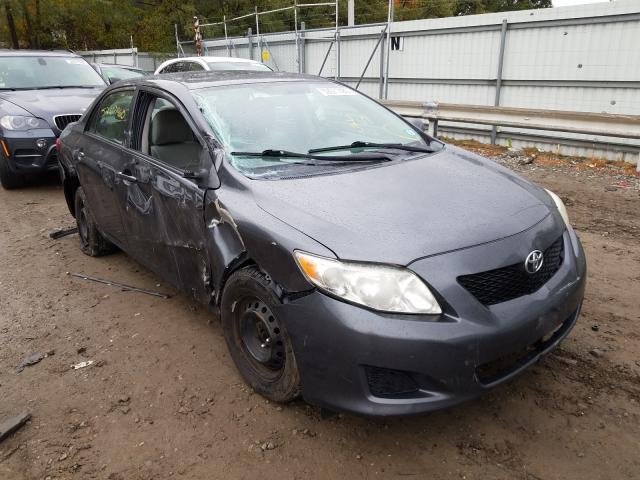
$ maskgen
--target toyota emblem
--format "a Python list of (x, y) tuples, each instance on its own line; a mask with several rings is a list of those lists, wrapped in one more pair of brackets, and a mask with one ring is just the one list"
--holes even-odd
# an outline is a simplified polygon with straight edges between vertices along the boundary
[(542, 252), (538, 250), (533, 250), (535, 251), (530, 252), (526, 259), (524, 263), (525, 269), (529, 274), (534, 274), (540, 270), (542, 266), (544, 261)]

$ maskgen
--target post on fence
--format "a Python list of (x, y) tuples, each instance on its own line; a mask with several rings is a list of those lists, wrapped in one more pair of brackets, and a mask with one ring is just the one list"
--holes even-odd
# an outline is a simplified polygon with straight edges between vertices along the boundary
[(394, 0), (389, 0), (388, 14), (387, 31), (386, 60), (385, 58), (386, 65), (384, 77), (384, 99), (388, 99), (389, 70), (390, 59), (391, 45), (391, 24), (394, 18)]
[(247, 31), (248, 47), (248, 49), (249, 59), (253, 60), (254, 58), (253, 46), (252, 29), (250, 26)]
[(178, 58), (180, 55), (180, 44), (178, 34), (178, 28), (177, 24), (174, 24), (174, 28), (176, 45), (176, 51)]
[(113, 63), (116, 64), (117, 64), (117, 53), (114, 49), (113, 58)]
[(354, 26), (355, 24), (355, 0), (348, 0), (348, 26)]
[(300, 73), (300, 55), (299, 44), (298, 21), (298, 11), (297, 0), (294, 0), (294, 28), (295, 44), (296, 56), (297, 72)]
[[(380, 59), (379, 64), (380, 62), (379, 85), (379, 99), (383, 99), (384, 93), (384, 79), (385, 61), (386, 43), (385, 45), (386, 39), (386, 30), (382, 33), (383, 37), (381, 41), (380, 52)], [(388, 24), (387, 27), (388, 30)]]
[[(502, 20), (500, 42), (496, 80), (496, 84), (494, 106), (500, 106), (500, 98), (502, 82), (502, 77), (506, 40), (506, 36), (508, 25), (507, 19), (506, 18)], [(491, 132), (491, 144), (495, 144), (497, 136), (497, 126), (493, 124)]]
[(340, 73), (341, 65), (341, 60), (340, 56), (341, 52), (340, 45), (341, 47), (341, 40), (340, 31), (339, 28), (336, 32), (336, 66), (335, 79), (339, 81), (341, 72)]
[(258, 46), (259, 54), (259, 58), (260, 62), (265, 63), (263, 62), (262, 51), (262, 45), (260, 36), (259, 21), (258, 7), (256, 5), (255, 9), (255, 13), (256, 31)]
[(381, 33), (381, 34), (368, 59), (360, 77), (355, 88), (357, 90), (358, 90), (374, 56), (378, 47), (379, 47), (381, 42), (384, 40), (384, 37), (386, 30), (385, 28)]
[(306, 56), (305, 35), (306, 23), (303, 21), (300, 26), (300, 36), (298, 48), (299, 48), (299, 60), (300, 58), (299, 67), (299, 73), (306, 73)]
[(223, 18), (223, 22), (225, 39), (225, 43), (228, 57), (232, 56), (231, 55), (230, 49), (229, 46), (229, 42), (227, 32), (227, 30), (226, 15), (224, 15)]

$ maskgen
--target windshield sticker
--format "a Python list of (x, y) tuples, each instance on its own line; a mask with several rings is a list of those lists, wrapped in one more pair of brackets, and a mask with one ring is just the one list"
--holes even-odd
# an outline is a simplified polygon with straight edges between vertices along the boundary
[(81, 65), (85, 63), (85, 61), (81, 59), (77, 59), (74, 58), (70, 59), (66, 59), (66, 63), (68, 64), (77, 65)]
[(350, 89), (339, 86), (334, 87), (319, 87), (315, 89), (325, 96), (341, 96), (356, 95), (356, 92)]

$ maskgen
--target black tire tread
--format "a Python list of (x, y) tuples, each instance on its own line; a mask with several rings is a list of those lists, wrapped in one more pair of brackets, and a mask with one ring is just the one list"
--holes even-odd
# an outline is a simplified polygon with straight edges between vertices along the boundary
[(280, 327), (285, 340), (286, 356), (285, 370), (279, 379), (275, 382), (269, 382), (262, 380), (244, 358), (244, 354), (234, 333), (233, 317), (231, 308), (238, 298), (233, 298), (234, 290), (242, 287), (254, 290), (254, 294), (271, 306), (281, 303), (275, 292), (273, 281), (256, 266), (248, 266), (236, 271), (228, 278), (223, 292), (221, 306), (221, 318), (226, 342), (235, 364), (245, 381), (258, 393), (272, 401), (280, 403), (288, 403), (301, 395), (301, 380), (290, 340), (284, 325), (280, 321)]
[(80, 235), (80, 247), (82, 252), (89, 256), (95, 257), (100, 256), (107, 255), (114, 252), (116, 248), (113, 244), (103, 237), (99, 230), (91, 212), (86, 203), (86, 197), (82, 187), (78, 187), (75, 193), (75, 211), (78, 228), (80, 231), (80, 220), (81, 216), (79, 213), (83, 206), (85, 210), (88, 223), (88, 237), (85, 243)]

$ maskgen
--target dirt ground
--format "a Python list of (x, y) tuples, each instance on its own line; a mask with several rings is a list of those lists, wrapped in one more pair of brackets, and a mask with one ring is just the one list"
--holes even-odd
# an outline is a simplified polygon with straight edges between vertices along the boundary
[[(268, 402), (245, 387), (228, 354), (219, 323), (210, 313), (180, 294), (166, 300), (78, 279), (68, 273), (77, 272), (171, 293), (176, 293), (122, 253), (92, 259), (80, 253), (76, 234), (54, 241), (46, 235), (52, 230), (73, 225), (55, 178), (20, 191), (0, 191), (0, 421), (26, 410), (33, 415), (31, 422), (0, 444), (0, 479), (98, 479), (121, 480), (180, 478), (195, 479), (423, 478), (496, 479), (640, 479), (640, 181), (632, 169), (599, 163), (517, 155), (497, 151), (498, 160), (563, 197), (588, 255), (589, 277), (582, 317), (558, 350), (517, 378), (477, 400), (452, 409), (418, 417), (375, 420), (346, 415), (328, 417), (301, 401), (283, 407)], [(16, 366), (32, 352), (54, 353), (17, 374)], [(90, 367), (73, 370), (70, 365), (93, 359)]]

